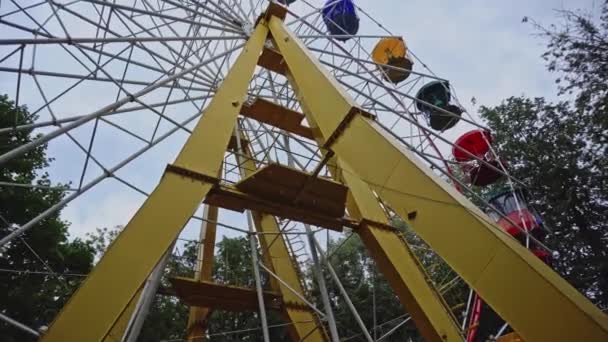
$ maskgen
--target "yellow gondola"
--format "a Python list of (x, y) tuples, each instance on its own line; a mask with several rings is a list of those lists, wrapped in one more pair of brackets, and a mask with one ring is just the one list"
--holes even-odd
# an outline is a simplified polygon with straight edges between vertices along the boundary
[(378, 64), (383, 64), (379, 67), (383, 72), (383, 78), (388, 81), (397, 84), (408, 78), (413, 67), (413, 63), (407, 56), (407, 47), (403, 39), (391, 37), (392, 38), (384, 38), (378, 42), (372, 53), (372, 60)]

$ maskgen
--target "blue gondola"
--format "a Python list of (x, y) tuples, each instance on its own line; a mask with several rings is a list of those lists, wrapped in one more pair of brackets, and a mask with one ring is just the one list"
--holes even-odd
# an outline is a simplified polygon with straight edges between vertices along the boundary
[[(342, 36), (357, 35), (359, 28), (359, 20), (354, 3), (350, 0), (328, 0), (323, 9), (323, 18), (328, 30), (333, 35)], [(335, 39), (342, 41), (346, 41), (351, 37), (338, 37)]]

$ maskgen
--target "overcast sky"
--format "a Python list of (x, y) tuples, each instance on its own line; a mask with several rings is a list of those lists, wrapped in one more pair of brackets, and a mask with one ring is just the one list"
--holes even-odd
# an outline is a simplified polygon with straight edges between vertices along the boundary
[[(535, 35), (532, 25), (522, 23), (522, 18), (527, 16), (546, 26), (558, 21), (555, 10), (583, 8), (593, 13), (599, 13), (599, 1), (589, 0), (568, 1), (564, 0), (513, 0), (509, 1), (487, 0), (360, 0), (356, 2), (394, 34), (404, 37), (410, 49), (430, 67), (437, 75), (450, 80), (463, 104), (471, 111), (476, 111), (470, 104), (470, 99), (476, 97), (478, 104), (491, 106), (510, 96), (525, 95), (531, 97), (542, 96), (552, 99), (556, 99), (555, 76), (548, 73), (540, 56), (544, 50), (544, 41)], [(109, 227), (126, 224), (143, 200), (143, 196), (123, 187), (121, 191), (117, 191), (116, 182), (110, 179), (63, 210), (63, 216), (72, 223), (72, 235), (79, 236), (98, 227)], [(147, 170), (133, 172), (135, 178), (129, 179), (142, 184), (158, 182), (157, 176), (147, 177)], [(0, 80), (0, 93), (11, 92), (13, 84)], [(379, 27), (362, 27), (360, 34), (380, 33)], [(64, 174), (70, 170), (64, 165), (50, 173)], [(170, 147), (172, 151), (178, 151), (180, 139), (176, 139), (176, 146)], [(148, 162), (154, 161), (154, 153), (144, 158)], [(159, 171), (165, 166), (165, 160), (159, 163)], [(58, 154), (58, 165), (61, 158)]]
[[(594, 13), (599, 12), (597, 1), (591, 0), (515, 0), (509, 1), (487, 0), (358, 0), (357, 4), (382, 23), (392, 33), (404, 37), (410, 49), (438, 75), (450, 80), (455, 87), (462, 102), (470, 111), (474, 111), (469, 100), (475, 96), (479, 105), (497, 105), (502, 99), (512, 96), (525, 95), (531, 97), (541, 96), (556, 99), (555, 77), (548, 73), (540, 56), (544, 51), (544, 41), (537, 36), (531, 24), (522, 24), (522, 18), (527, 16), (546, 26), (558, 21), (555, 9), (594, 8)], [(64, 216), (73, 223), (74, 234), (90, 231), (91, 227), (125, 225), (143, 199), (141, 195), (128, 190), (116, 192), (111, 181), (64, 210)], [(381, 32), (377, 27), (361, 27), (361, 34)], [(222, 211), (223, 219), (230, 221), (231, 212)]]

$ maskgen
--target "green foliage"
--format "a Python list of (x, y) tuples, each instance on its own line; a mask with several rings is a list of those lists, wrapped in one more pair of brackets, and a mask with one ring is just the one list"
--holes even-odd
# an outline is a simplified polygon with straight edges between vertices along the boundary
[(592, 16), (583, 12), (559, 11), (565, 22), (558, 27), (553, 26), (548, 29), (537, 26), (548, 41), (547, 51), (542, 57), (547, 61), (549, 70), (557, 73), (560, 77), (555, 81), (559, 84), (560, 94), (571, 94), (575, 96), (574, 102), (579, 120), (584, 123), (586, 136), (594, 143), (604, 145), (608, 143), (608, 83), (608, 1), (604, 0), (601, 6), (601, 12), (599, 22), (594, 21)]
[(142, 328), (138, 341), (145, 342), (156, 342), (162, 340), (172, 340), (185, 338), (185, 333), (187, 325), (188, 309), (184, 304), (180, 303), (178, 299), (173, 297), (161, 295), (157, 295), (150, 311)]
[[(255, 288), (255, 280), (253, 274), (253, 266), (251, 258), (251, 249), (249, 239), (244, 237), (238, 238), (225, 238), (217, 244), (217, 250), (214, 265), (214, 281), (221, 284), (251, 288)], [(209, 333), (213, 335), (213, 341), (263, 341), (262, 332), (257, 330), (260, 326), (260, 321), (257, 313), (247, 312), (240, 313), (220, 311), (216, 311), (211, 314), (209, 329)], [(272, 341), (288, 341), (285, 328), (272, 328), (270, 332)], [(269, 326), (284, 323), (276, 312), (267, 311)], [(253, 328), (253, 331), (241, 334), (221, 335), (214, 335), (222, 332), (240, 330)], [(269, 289), (268, 276), (262, 273), (262, 279), (265, 288)]]
[(531, 99), (520, 97), (507, 98), (500, 106), (481, 108), (480, 113), (496, 136), (496, 142), (500, 155), (506, 159), (511, 174), (528, 185), (535, 206), (541, 213), (548, 226), (554, 232), (547, 237), (546, 244), (559, 253), (553, 263), (554, 268), (603, 310), (608, 310), (608, 224), (606, 220), (608, 209), (608, 1), (603, 1), (599, 23), (581, 12), (560, 11), (563, 23), (548, 29), (535, 25), (547, 42), (547, 52), (543, 55), (549, 70), (557, 74), (560, 93), (574, 100), (552, 104), (541, 98)]
[[(354, 234), (349, 237), (330, 242), (328, 255), (332, 256), (330, 260), (335, 271), (362, 319), (368, 329), (372, 329), (374, 325), (374, 308), (375, 306), (376, 337), (382, 336), (406, 318), (404, 309), (395, 295), (384, 277), (379, 272), (373, 260), (369, 255), (358, 235)], [(363, 336), (339, 290), (333, 280), (326, 275), (326, 282), (335, 317), (338, 325), (339, 333), (342, 338), (352, 337), (352, 341), (366, 341)], [(415, 342), (419, 337), (412, 322), (411, 321), (383, 341), (404, 341), (411, 337)], [(317, 299), (318, 307), (322, 308), (317, 288), (313, 293)], [(370, 332), (373, 336), (374, 332)]]
[[(251, 251), (249, 239), (242, 238), (225, 238), (217, 244), (217, 248), (215, 256), (213, 276), (215, 283), (242, 287), (255, 288), (251, 258)], [(152, 342), (161, 340), (184, 339), (188, 321), (189, 309), (176, 298), (168, 295), (157, 295), (144, 324), (138, 340), (144, 342)], [(257, 313), (249, 312), (240, 313), (219, 311), (213, 311), (210, 318), (209, 331), (215, 341), (262, 341), (259, 319)], [(177, 248), (179, 252), (171, 258), (165, 270), (161, 283), (161, 289), (171, 289), (169, 278), (174, 276), (187, 277), (193, 277), (197, 259), (197, 245), (191, 241)], [(107, 248), (118, 235), (123, 227), (116, 227), (112, 229), (98, 229), (93, 233), (88, 234), (87, 244), (94, 247), (99, 258)], [(288, 341), (286, 328), (274, 328), (270, 330), (272, 341)], [(269, 318), (269, 325), (276, 325), (284, 323), (275, 312), (268, 312)], [(221, 333), (248, 329), (252, 330), (244, 333), (222, 335)], [(264, 284), (268, 287), (268, 276), (263, 273)]]
[[(346, 291), (368, 329), (372, 329), (374, 325), (374, 308), (375, 306), (376, 337), (381, 337), (403, 321), (407, 313), (357, 235), (351, 236), (330, 242), (328, 254), (331, 255), (331, 263)], [(424, 243), (415, 233), (400, 220), (393, 220), (393, 226), (398, 227), (403, 241), (409, 246), (437, 289), (441, 291), (449, 306), (456, 307), (455, 314), (462, 311), (461, 305), (465, 301), (468, 294), (468, 288), (461, 282), (453, 282), (456, 275), (443, 260)], [(354, 337), (353, 341), (362, 341), (366, 340), (360, 334), (360, 330), (333, 280), (328, 278), (326, 282), (340, 331), (340, 337)], [(414, 341), (423, 341), (412, 320), (390, 335), (383, 341), (402, 341), (410, 339)]]
[(86, 233), (87, 238), (86, 243), (93, 248), (96, 254), (96, 258), (100, 258), (106, 250), (110, 244), (118, 235), (122, 229), (121, 225), (113, 228), (112, 230), (106, 227), (102, 228), (96, 228), (94, 233)]
[[(35, 328), (48, 325), (78, 285), (83, 277), (75, 276), (59, 277), (35, 272), (50, 272), (76, 274), (87, 274), (91, 268), (94, 254), (93, 248), (78, 238), (69, 242), (67, 232), (68, 224), (59, 218), (61, 212), (57, 211), (42, 221), (22, 236), (12, 242), (0, 253), (0, 310), (18, 321)], [(29, 188), (1, 186), (0, 191), (0, 236), (6, 236), (12, 229), (29, 221), (61, 200), (65, 192), (60, 188)], [(45, 187), (52, 186), (47, 174), (41, 171), (51, 162), (45, 155), (46, 145), (32, 150), (20, 158), (11, 160), (0, 168), (0, 181), (24, 184), (33, 184)], [(16, 124), (25, 124), (33, 122), (36, 118), (28, 112), (25, 107), (17, 107), (5, 96), (0, 96), (0, 128), (11, 127)], [(31, 130), (0, 134), (0, 155), (14, 148), (34, 140)], [(0, 327), (0, 341), (33, 341), (31, 336), (1, 322)]]
[(560, 254), (554, 261), (554, 268), (604, 310), (608, 307), (608, 226), (606, 220), (608, 209), (608, 179), (605, 168), (598, 166), (607, 164), (606, 146), (593, 141), (589, 135), (591, 131), (585, 121), (580, 119), (579, 111), (566, 103), (550, 104), (543, 99), (510, 98), (500, 105), (492, 108), (482, 107), (481, 114), (496, 135), (496, 144), (501, 156), (508, 160), (510, 174), (528, 184), (533, 203), (553, 233), (549, 235), (546, 244)]
[(224, 239), (217, 244), (217, 252), (214, 264), (214, 277), (217, 282), (221, 284), (254, 288), (255, 284), (253, 276), (253, 268), (251, 258), (251, 249), (249, 239), (242, 237), (238, 238)]
[[(167, 339), (171, 340), (184, 338), (187, 325), (188, 313), (188, 307), (180, 302), (177, 298), (165, 295), (157, 295), (140, 333), (139, 341), (146, 342), (154, 342)], [(171, 258), (165, 270), (163, 278), (161, 280), (161, 289), (169, 289), (171, 286), (168, 279), (171, 276), (179, 276), (192, 277), (196, 258), (196, 245), (189, 243), (184, 246), (184, 250), (181, 257), (177, 257)], [(100, 258), (114, 240), (120, 233), (123, 227), (119, 226), (112, 228), (98, 228), (92, 233), (88, 233), (86, 243), (94, 249), (96, 253), (96, 259)]]
[[(481, 108), (480, 114), (496, 136), (496, 146), (500, 154), (508, 163), (509, 172), (530, 186), (530, 196), (552, 232), (545, 242), (560, 254), (554, 261), (555, 269), (603, 309), (608, 309), (608, 159), (608, 2), (604, 1), (599, 23), (578, 12), (561, 11), (565, 24), (547, 29), (537, 26), (547, 41), (547, 52), (543, 55), (549, 70), (557, 74), (560, 93), (572, 97), (572, 102), (549, 103), (541, 98), (510, 97), (498, 106)], [(61, 220), (59, 210), (0, 252), (0, 311), (32, 327), (47, 325), (81, 281), (81, 277), (57, 277), (30, 272), (37, 271), (47, 272), (45, 264), (56, 272), (86, 274), (94, 261), (117, 235), (119, 230), (99, 229), (86, 240), (68, 240), (67, 223)], [(367, 326), (380, 325), (376, 332), (379, 337), (400, 322), (405, 311), (357, 236), (330, 242), (331, 263)], [(52, 189), (0, 187), (0, 237), (8, 234), (13, 227), (27, 222), (62, 199), (65, 192), (56, 186)], [(217, 246), (214, 269), (214, 281), (223, 284), (254, 288), (250, 243), (246, 238), (222, 239)], [(173, 297), (159, 295), (141, 331), (140, 342), (183, 338), (189, 309)], [(214, 341), (262, 341), (258, 313), (236, 313), (216, 311), (212, 313), (209, 329)], [(43, 171), (51, 161), (45, 154), (46, 146), (42, 145), (0, 167), (0, 181), (51, 187), (51, 182)], [(410, 230), (402, 225), (404, 237), (437, 286), (448, 284), (453, 275), (449, 267)], [(342, 338), (351, 337), (353, 341), (362, 340), (359, 329), (333, 281), (326, 278), (330, 297)], [(169, 287), (168, 276), (191, 276), (196, 263), (196, 244), (186, 244), (181, 258), (173, 258), (165, 271), (161, 286)], [(0, 96), (0, 128), (33, 122), (36, 118), (23, 107), (18, 108), (5, 96)], [(0, 135), (0, 154), (36, 139), (30, 129)], [(30, 341), (32, 337), (0, 322), (0, 341)], [(385, 341), (421, 340), (411, 321)], [(467, 296), (463, 283), (456, 283), (445, 296), (450, 306), (457, 306)], [(271, 329), (273, 341), (287, 341), (286, 329)], [(313, 299), (318, 308), (322, 308), (317, 289), (313, 288)], [(283, 323), (275, 313), (270, 313), (270, 325)], [(246, 333), (220, 335), (223, 331), (253, 329)], [(263, 274), (264, 282), (268, 287), (268, 275)], [(34, 255), (28, 245), (39, 255)]]

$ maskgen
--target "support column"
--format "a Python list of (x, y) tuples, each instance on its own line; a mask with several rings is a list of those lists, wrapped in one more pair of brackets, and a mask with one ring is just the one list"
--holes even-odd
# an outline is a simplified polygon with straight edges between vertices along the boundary
[(446, 303), (431, 283), (428, 276), (409, 247), (401, 238), (398, 232), (386, 229), (391, 225), (369, 186), (360, 180), (344, 162), (338, 162), (342, 181), (349, 186), (350, 194), (347, 206), (350, 214), (355, 218), (364, 220), (357, 232), (379, 268), (411, 316), (420, 332), (427, 341), (462, 341), (463, 337), (457, 324)]
[[(301, 96), (317, 126), (314, 130), (331, 142), (331, 148), (360, 182), (371, 188), (385, 201), (502, 317), (527, 341), (608, 341), (608, 320), (604, 314), (551, 269), (491, 222), (489, 218), (471, 202), (438, 177), (409, 150), (372, 120), (361, 115), (362, 111), (337, 82), (306, 49), (304, 45), (279, 19), (271, 18), (270, 25), (272, 35), (295, 80)], [(419, 298), (421, 307), (427, 307), (428, 298)]]
[(268, 34), (266, 23), (263, 19), (252, 35), (175, 161), (177, 168), (189, 170), (188, 174), (165, 173), (160, 183), (117, 238), (91, 273), (56, 318), (42, 341), (99, 341), (104, 339), (165, 252), (213, 186), (205, 180), (214, 179), (220, 169), (238, 114), (245, 99), (248, 87)]
[(173, 243), (167, 251), (146, 281), (141, 293), (138, 293), (139, 300), (135, 308), (124, 335), (121, 341), (128, 342), (136, 342), (141, 332), (141, 330), (152, 306), (159, 286), (163, 275), (172, 253), (175, 243)]
[[(447, 305), (431, 283), (428, 276), (409, 247), (402, 239), (397, 232), (387, 229), (391, 224), (370, 187), (359, 179), (354, 172), (345, 163), (334, 156), (330, 158), (327, 166), (334, 179), (342, 182), (350, 188), (346, 206), (351, 217), (362, 222), (357, 232), (365, 246), (403, 305), (413, 318), (420, 333), (429, 341), (462, 341), (464, 338), (458, 325)], [(333, 136), (325, 137), (317, 124), (308, 104), (303, 98), (304, 93), (300, 91), (294, 76), (288, 71), (286, 76), (297, 94), (303, 111), (319, 145), (326, 146), (328, 140), (334, 140)]]
[[(204, 220), (201, 225), (201, 231), (200, 238), (202, 242), (197, 255), (197, 268), (194, 277), (195, 281), (211, 281), (212, 277), (214, 261), (214, 253), (218, 215), (218, 208), (213, 206), (205, 205), (203, 215)], [(210, 308), (196, 307), (191, 307), (190, 310), (187, 331), (187, 338), (188, 342), (199, 342), (204, 341), (204, 337), (207, 327), (208, 318), (211, 313)]]
[(313, 260), (313, 271), (317, 280), (321, 297), (323, 302), (328, 323), (331, 338), (333, 342), (339, 342), (340, 340), (335, 319), (333, 313), (330, 300), (329, 301), (328, 291), (325, 282), (324, 276), (317, 252), (317, 248), (314, 235), (309, 225), (306, 225), (306, 229)]
[[(288, 330), (293, 341), (299, 341), (303, 339), (313, 342), (326, 341), (322, 328), (310, 308), (287, 287), (290, 287), (305, 298), (306, 294), (300, 280), (299, 274), (293, 261), (289, 254), (287, 246), (275, 217), (257, 212), (251, 211), (256, 231), (260, 232), (259, 241), (265, 256), (270, 262), (269, 268), (286, 283), (275, 282), (282, 297), (284, 310), (283, 315), (286, 320), (292, 323)], [(246, 177), (256, 171), (257, 166), (251, 157), (251, 152), (245, 148), (245, 157), (242, 161), (242, 169)]]

